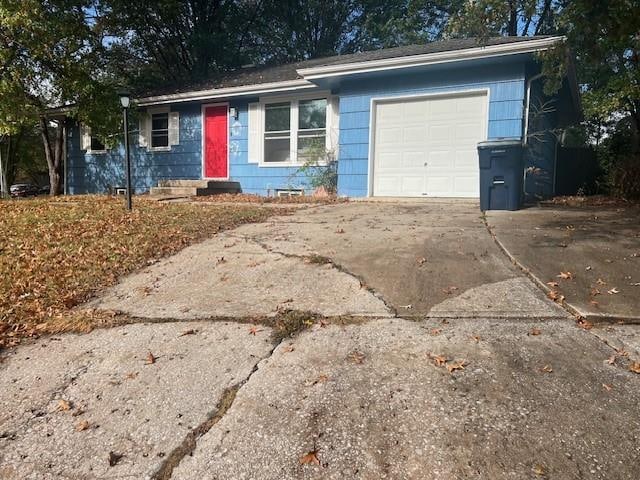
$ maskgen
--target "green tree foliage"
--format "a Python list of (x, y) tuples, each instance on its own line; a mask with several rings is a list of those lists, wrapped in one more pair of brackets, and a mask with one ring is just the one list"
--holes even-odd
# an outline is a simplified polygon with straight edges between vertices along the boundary
[(114, 84), (105, 74), (105, 60), (99, 34), (86, 16), (94, 4), (89, 0), (50, 0), (46, 1), (30, 0), (0, 0), (0, 100), (0, 134), (15, 135), (22, 128), (38, 124), (49, 172), (51, 193), (55, 195), (61, 193), (64, 144), (64, 116), (51, 111), (51, 107), (72, 103), (77, 117), (92, 124), (98, 133), (112, 131), (116, 121), (115, 108), (117, 100), (113, 93)]
[(126, 77), (128, 82), (143, 88), (156, 88), (163, 85), (177, 85), (184, 81), (193, 82), (209, 80), (223, 73), (255, 60), (255, 32), (261, 21), (264, 10), (264, 0), (162, 0), (151, 2), (124, 0), (101, 0), (96, 7), (97, 21), (108, 36), (104, 41), (109, 44), (111, 69)]
[(593, 122), (615, 128), (621, 117), (629, 117), (633, 132), (630, 136), (633, 152), (640, 152), (639, 134), (640, 125), (640, 3), (635, 0), (610, 0), (606, 2), (595, 2), (591, 0), (565, 0), (560, 20), (561, 30), (565, 32), (576, 56), (576, 62), (579, 77), (582, 81), (584, 90), (582, 98), (586, 116)]
[(520, 36), (541, 35), (555, 32), (555, 18), (560, 6), (558, 0), (460, 0), (451, 4), (451, 19), (447, 27), (449, 34), (456, 36), (467, 36), (483, 38), (502, 35), (513, 36)]

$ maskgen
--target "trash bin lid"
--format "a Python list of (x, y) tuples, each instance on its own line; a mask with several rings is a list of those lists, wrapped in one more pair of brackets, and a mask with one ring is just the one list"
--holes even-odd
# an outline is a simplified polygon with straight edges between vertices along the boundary
[(522, 147), (522, 140), (519, 138), (503, 138), (505, 139), (500, 139), (484, 141), (477, 143), (478, 148), (485, 148), (506, 147), (513, 146)]

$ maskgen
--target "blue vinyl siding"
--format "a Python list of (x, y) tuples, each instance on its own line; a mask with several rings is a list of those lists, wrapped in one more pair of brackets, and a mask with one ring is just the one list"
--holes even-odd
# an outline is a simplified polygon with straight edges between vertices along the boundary
[[(201, 108), (199, 104), (181, 105), (172, 105), (171, 110), (180, 112), (180, 144), (172, 146), (169, 152), (151, 152), (138, 145), (138, 121), (130, 122), (130, 132), (132, 171), (132, 182), (135, 193), (145, 193), (161, 179), (201, 179)], [(69, 193), (73, 194), (94, 193), (104, 193), (115, 187), (121, 187), (125, 184), (124, 169), (124, 148), (121, 144), (103, 154), (88, 154), (81, 150), (80, 128), (76, 127), (71, 130), (67, 140), (68, 162), (67, 180)]]
[(523, 125), (523, 106), (525, 91), (525, 66), (523, 61), (509, 64), (498, 64), (482, 67), (441, 69), (433, 73), (403, 74), (344, 82), (340, 88), (339, 187), (339, 194), (346, 196), (366, 196), (368, 188), (370, 107), (372, 98), (376, 98), (483, 89), (488, 89), (490, 93), (488, 138), (521, 137)]

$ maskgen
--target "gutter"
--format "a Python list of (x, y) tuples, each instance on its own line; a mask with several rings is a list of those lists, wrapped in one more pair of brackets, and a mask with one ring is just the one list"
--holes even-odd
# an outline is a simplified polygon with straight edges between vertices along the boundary
[(317, 85), (303, 79), (298, 79), (287, 81), (248, 85), (187, 92), (146, 97), (140, 99), (135, 102), (139, 106), (146, 106), (171, 103), (205, 100), (238, 96), (256, 95), (302, 89), (317, 88)]
[(547, 49), (557, 43), (566, 40), (565, 36), (558, 36), (548, 38), (523, 41), (512, 43), (477, 47), (458, 50), (408, 56), (361, 62), (320, 66), (297, 70), (298, 74), (308, 80), (343, 75), (348, 75), (403, 68), (461, 61), (488, 58), (497, 56), (530, 53)]

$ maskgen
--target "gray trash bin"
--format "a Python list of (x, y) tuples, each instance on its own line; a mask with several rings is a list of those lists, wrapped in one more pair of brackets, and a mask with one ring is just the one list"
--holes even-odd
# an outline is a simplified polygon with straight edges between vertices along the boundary
[(505, 139), (480, 142), (478, 148), (480, 172), (480, 206), (482, 211), (493, 210), (517, 210), (522, 207), (523, 201), (524, 168), (523, 155), (523, 147), (520, 139)]

